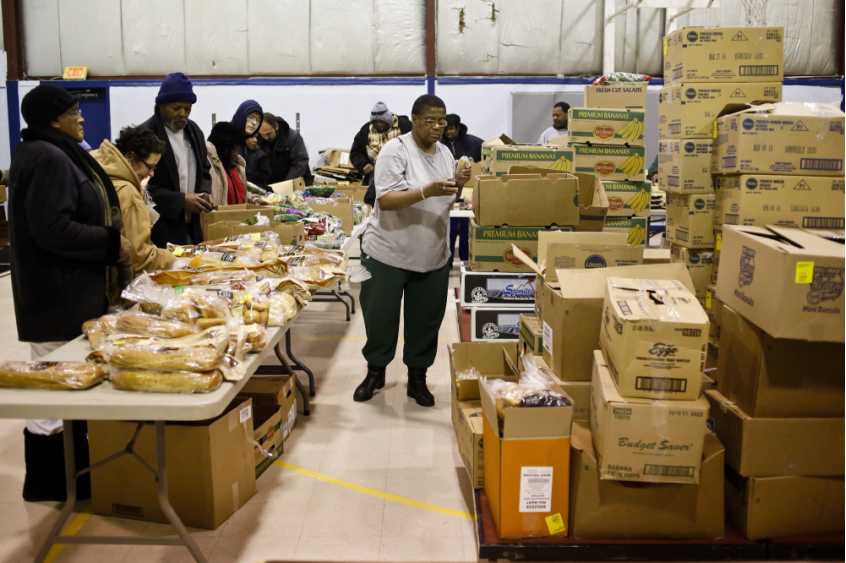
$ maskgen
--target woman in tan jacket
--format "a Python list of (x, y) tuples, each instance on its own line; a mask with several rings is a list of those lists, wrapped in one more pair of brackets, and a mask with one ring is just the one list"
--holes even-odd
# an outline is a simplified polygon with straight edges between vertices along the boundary
[(91, 152), (93, 156), (108, 174), (113, 183), (119, 199), (123, 224), (123, 234), (132, 244), (132, 262), (134, 273), (171, 268), (176, 258), (170, 251), (156, 247), (151, 240), (151, 229), (159, 217), (146, 190), (146, 180), (152, 176), (165, 147), (164, 141), (148, 128), (131, 126), (122, 129), (119, 137), (113, 145), (109, 140), (104, 140), (99, 148)]

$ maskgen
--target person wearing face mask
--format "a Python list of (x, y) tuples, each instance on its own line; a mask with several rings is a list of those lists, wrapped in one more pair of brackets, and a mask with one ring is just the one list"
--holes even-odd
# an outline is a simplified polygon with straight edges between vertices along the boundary
[[(9, 172), (9, 222), (12, 288), (18, 336), (21, 341), (29, 343), (32, 360), (39, 359), (79, 336), (83, 322), (103, 315), (120, 303), (120, 294), (131, 276), (131, 244), (121, 233), (121, 213), (118, 196), (108, 175), (91, 155), (79, 146), (84, 137), (84, 121), (77, 102), (65, 89), (42, 84), (27, 93), (22, 100), (21, 111), (28, 127), (21, 132), (22, 142), (17, 148)], [(63, 426), (60, 420), (28, 420), (24, 433), (24, 453), (26, 468), (23, 496), (26, 501), (65, 500)], [(77, 469), (88, 465), (85, 422), (74, 422)], [(86, 475), (78, 480), (78, 498), (90, 497), (90, 477)]]
[(205, 138), (199, 126), (189, 119), (193, 105), (197, 100), (191, 81), (182, 73), (173, 73), (166, 76), (157, 95), (154, 115), (142, 125), (167, 142), (157, 174), (149, 181), (148, 188), (160, 217), (153, 227), (152, 240), (158, 247), (166, 247), (167, 243), (182, 244), (197, 244), (203, 241), (200, 215), (213, 210), (215, 206), (211, 197), (211, 184), (210, 167)]
[(166, 269), (172, 266), (176, 258), (169, 250), (156, 247), (151, 240), (151, 229), (159, 218), (146, 188), (147, 181), (153, 176), (166, 144), (151, 130), (144, 127), (132, 126), (123, 129), (114, 144), (105, 139), (97, 150), (92, 151), (92, 155), (109, 175), (115, 187), (120, 203), (124, 236), (129, 240), (132, 246), (132, 265), (135, 273)]
[(390, 141), (382, 147), (375, 165), (375, 181), (376, 199), (373, 214), (363, 230), (361, 263), (371, 276), (362, 283), (360, 298), (365, 324), (367, 340), (362, 352), (367, 364), (367, 376), (354, 392), (354, 401), (369, 401), (376, 391), (384, 387), (386, 367), (394, 358), (398, 341), (401, 309), (404, 316), (404, 340), (403, 361), (408, 369), (407, 395), (423, 407), (433, 407), (436, 401), (426, 385), (426, 375), (436, 356), (438, 335), (446, 307), (450, 270), (448, 240), (449, 214), (458, 192), (470, 178), (469, 167), (456, 167), (456, 162), (449, 150), (440, 140), (447, 125), (445, 103), (437, 96), (423, 95), (414, 102), (412, 110), (413, 130)]

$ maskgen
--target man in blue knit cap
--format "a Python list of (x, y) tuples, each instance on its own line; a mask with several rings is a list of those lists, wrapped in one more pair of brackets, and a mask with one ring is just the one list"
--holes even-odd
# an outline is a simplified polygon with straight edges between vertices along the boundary
[(173, 73), (166, 76), (157, 95), (154, 115), (142, 125), (151, 129), (162, 139), (167, 142), (155, 175), (149, 181), (148, 188), (160, 217), (152, 229), (152, 240), (157, 246), (164, 247), (167, 243), (182, 244), (196, 244), (203, 240), (200, 215), (214, 209), (211, 197), (211, 182), (210, 167), (204, 134), (196, 123), (189, 119), (192, 108), (197, 99), (189, 78), (184, 73)]

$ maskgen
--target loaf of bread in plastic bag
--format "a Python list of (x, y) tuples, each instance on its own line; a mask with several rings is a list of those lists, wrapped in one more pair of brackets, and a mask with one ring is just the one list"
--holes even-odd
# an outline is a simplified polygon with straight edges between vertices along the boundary
[(0, 387), (6, 388), (29, 389), (62, 390), (82, 390), (90, 388), (98, 384), (108, 377), (108, 365), (88, 362), (8, 361), (0, 363)]
[(119, 390), (161, 393), (206, 393), (214, 391), (221, 385), (223, 378), (219, 370), (207, 372), (140, 370), (139, 370), (122, 369), (113, 371), (110, 377), (113, 386)]

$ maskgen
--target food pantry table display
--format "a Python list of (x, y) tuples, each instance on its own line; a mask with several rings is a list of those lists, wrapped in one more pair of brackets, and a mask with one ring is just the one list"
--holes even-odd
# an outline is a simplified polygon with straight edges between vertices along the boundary
[[(312, 247), (281, 245), (277, 234), (265, 231), (192, 246), (170, 247), (179, 258), (176, 269), (141, 275), (124, 291), (123, 298), (135, 304), (131, 309), (87, 321), (83, 326), (83, 335), (38, 362), (5, 362), (0, 370), (0, 416), (2, 418), (58, 418), (64, 421), (67, 502), (36, 560), (43, 561), (54, 543), (185, 545), (197, 561), (206, 561), (169, 501), (165, 441), (165, 421), (201, 421), (219, 416), (261, 366), (264, 356), (273, 349), (282, 367), (266, 366), (272, 371), (293, 373), (282, 350), (282, 338), (293, 368), (309, 375), (310, 391), (305, 391), (296, 379), (308, 414), (308, 396), (314, 394), (314, 374), (292, 355), (290, 323), (317, 290), (336, 284), (344, 277), (346, 259), (341, 253)], [(76, 506), (76, 478), (126, 455), (133, 457), (151, 472), (157, 484), (157, 498), (163, 514), (177, 531), (179, 539), (108, 537), (68, 537), (59, 535)], [(72, 424), (74, 420), (140, 421), (126, 447), (77, 472), (74, 456)], [(135, 448), (141, 430), (146, 423), (155, 426), (155, 469), (140, 457)], [(251, 410), (246, 408), (239, 412), (241, 425), (251, 420)]]

